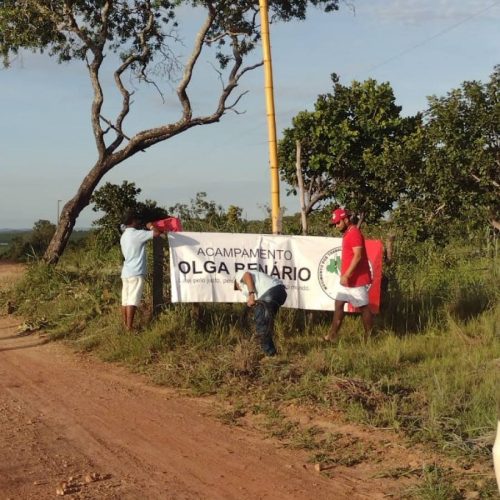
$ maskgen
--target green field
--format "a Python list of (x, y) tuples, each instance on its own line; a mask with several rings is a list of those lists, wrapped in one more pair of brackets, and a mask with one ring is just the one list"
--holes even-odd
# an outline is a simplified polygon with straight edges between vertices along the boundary
[[(9, 255), (13, 247), (16, 243), (29, 242), (33, 234), (33, 229), (21, 229), (17, 230), (7, 229), (0, 229), (0, 259), (4, 258), (12, 258), (15, 260), (25, 260), (33, 256), (33, 252), (29, 248), (25, 250), (24, 255), (17, 255), (13, 256)], [(78, 230), (73, 232), (70, 238), (70, 242), (77, 242), (85, 237), (89, 234), (89, 230)]]

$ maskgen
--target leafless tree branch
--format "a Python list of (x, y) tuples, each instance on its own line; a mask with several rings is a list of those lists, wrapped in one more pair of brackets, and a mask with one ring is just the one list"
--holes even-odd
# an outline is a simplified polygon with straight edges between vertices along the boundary
[(131, 139), (120, 130), (109, 120), (104, 117), (105, 116), (100, 115), (100, 119), (106, 123), (108, 125), (109, 129), (113, 129), (116, 133), (129, 141)]
[(225, 31), (212, 38), (207, 38), (206, 41), (207, 44), (212, 44), (226, 37), (233, 37), (244, 36), (247, 34), (244, 32), (239, 32)]
[(130, 110), (130, 98), (133, 93), (128, 90), (123, 83), (122, 78), (123, 73), (135, 63), (138, 62), (143, 62), (143, 68), (150, 54), (150, 50), (146, 41), (146, 37), (152, 30), (154, 19), (153, 13), (149, 9), (147, 23), (142, 31), (139, 35), (140, 45), (143, 51), (139, 54), (131, 54), (114, 73), (114, 80), (122, 96), (122, 107), (116, 120), (116, 124), (113, 128), (117, 132), (117, 136), (115, 140), (108, 148), (108, 152), (112, 152), (116, 150), (125, 138), (130, 141), (123, 132), (123, 123)]
[(244, 91), (238, 96), (232, 104), (225, 107), (226, 110), (229, 110), (239, 115), (247, 113), (245, 112), (247, 111), (242, 111), (242, 112), (235, 109), (235, 108), (241, 99), (247, 94), (248, 94), (248, 91)]
[(246, 67), (238, 74), (238, 81), (246, 72), (251, 71), (263, 65), (263, 61), (260, 62)]
[(183, 119), (187, 122), (192, 118), (192, 110), (190, 101), (186, 90), (191, 80), (194, 67), (201, 53), (208, 32), (216, 17), (216, 13), (215, 9), (211, 3), (207, 3), (208, 15), (199, 32), (196, 37), (195, 42), (191, 56), (185, 65), (185, 69), (183, 77), (178, 88), (177, 93), (183, 109)]
[[(72, 5), (69, 0), (65, 0), (63, 9), (64, 15), (67, 21), (69, 30), (79, 37), (86, 47), (92, 52), (93, 56), (92, 61), (87, 63), (94, 94), (92, 104), (91, 121), (97, 148), (100, 157), (104, 157), (105, 151), (104, 132), (100, 125), (100, 114), (103, 102), (103, 93), (99, 78), (99, 72), (103, 59), (103, 45), (98, 45), (80, 28), (72, 10)], [(103, 26), (101, 30), (101, 38), (106, 36), (109, 12), (109, 2), (107, 2), (101, 12), (101, 17), (103, 21)]]

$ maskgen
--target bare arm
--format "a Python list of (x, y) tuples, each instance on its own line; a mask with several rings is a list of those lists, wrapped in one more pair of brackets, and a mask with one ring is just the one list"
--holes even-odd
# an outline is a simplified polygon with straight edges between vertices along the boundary
[(253, 278), (253, 277), (249, 272), (245, 272), (242, 278), (242, 281), (246, 284), (249, 294), (247, 300), (247, 304), (250, 308), (251, 307), (256, 304), (255, 303), (256, 291), (255, 284)]
[(157, 237), (161, 235), (161, 233), (151, 222), (146, 224), (146, 228), (153, 231), (153, 237)]

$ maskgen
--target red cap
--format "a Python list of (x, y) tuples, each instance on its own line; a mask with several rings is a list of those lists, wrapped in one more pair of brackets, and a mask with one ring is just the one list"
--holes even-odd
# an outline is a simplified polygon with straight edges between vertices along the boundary
[(332, 217), (330, 221), (330, 224), (336, 224), (340, 222), (343, 219), (347, 217), (348, 218), (350, 214), (348, 210), (347, 209), (337, 208), (332, 213)]

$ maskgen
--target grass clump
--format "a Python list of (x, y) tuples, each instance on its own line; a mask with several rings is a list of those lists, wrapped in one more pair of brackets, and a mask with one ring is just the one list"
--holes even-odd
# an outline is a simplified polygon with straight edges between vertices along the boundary
[(421, 481), (419, 486), (410, 490), (409, 493), (409, 497), (412, 498), (424, 500), (459, 500), (464, 498), (455, 487), (449, 473), (436, 465), (430, 465), (423, 468), (421, 476)]

